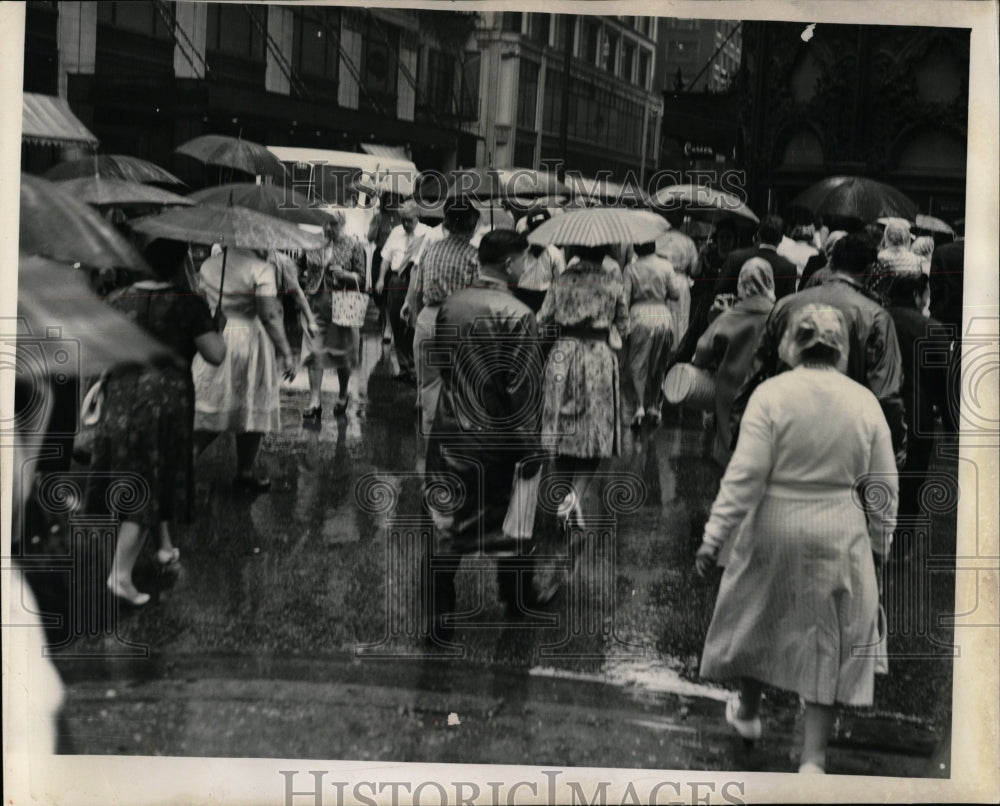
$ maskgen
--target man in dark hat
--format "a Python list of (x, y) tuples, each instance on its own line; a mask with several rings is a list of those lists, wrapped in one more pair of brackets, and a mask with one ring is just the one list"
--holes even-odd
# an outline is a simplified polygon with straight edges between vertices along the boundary
[(714, 289), (714, 295), (736, 293), (739, 274), (742, 267), (750, 258), (761, 257), (771, 265), (775, 287), (775, 296), (779, 300), (783, 297), (795, 292), (798, 275), (796, 265), (778, 253), (777, 248), (783, 238), (783, 222), (780, 217), (772, 215), (766, 217), (759, 226), (754, 247), (732, 251), (724, 264)]

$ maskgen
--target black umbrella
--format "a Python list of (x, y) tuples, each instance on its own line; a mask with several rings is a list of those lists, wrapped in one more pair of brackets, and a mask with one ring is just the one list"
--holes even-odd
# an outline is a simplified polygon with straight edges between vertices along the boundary
[(133, 182), (185, 186), (184, 182), (172, 174), (154, 163), (138, 158), (126, 155), (105, 154), (62, 162), (49, 169), (44, 175), (46, 179), (58, 181), (83, 177), (99, 177)]
[(279, 178), (284, 176), (284, 168), (280, 160), (264, 146), (258, 143), (224, 135), (203, 135), (186, 142), (176, 149), (176, 153), (183, 154), (206, 164), (233, 168), (257, 176), (268, 176)]
[(807, 209), (816, 216), (853, 219), (868, 223), (883, 217), (898, 217), (913, 222), (918, 213), (918, 206), (906, 195), (892, 186), (865, 177), (849, 176), (835, 176), (821, 180), (797, 196), (788, 207)]
[(26, 174), (22, 174), (20, 192), (19, 245), (20, 252), (44, 257), (68, 264), (80, 263), (93, 268), (124, 268), (148, 274), (153, 274), (137, 250), (91, 207), (68, 193), (57, 184)]
[(231, 204), (298, 224), (307, 224), (321, 227), (332, 219), (329, 214), (313, 205), (305, 195), (283, 185), (258, 185), (250, 183), (235, 183), (206, 188), (190, 194), (188, 198), (196, 203), (220, 206), (226, 206)]

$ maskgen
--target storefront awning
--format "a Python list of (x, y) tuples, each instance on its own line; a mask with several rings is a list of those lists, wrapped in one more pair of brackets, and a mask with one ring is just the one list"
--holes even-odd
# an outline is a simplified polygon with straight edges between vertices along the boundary
[(373, 144), (361, 143), (359, 147), (366, 153), (373, 156), (396, 159), (409, 160), (410, 158), (403, 147), (378, 144)]
[(66, 100), (53, 96), (24, 92), (23, 99), (22, 141), (39, 145), (61, 145), (80, 144), (96, 148), (99, 141), (72, 112)]

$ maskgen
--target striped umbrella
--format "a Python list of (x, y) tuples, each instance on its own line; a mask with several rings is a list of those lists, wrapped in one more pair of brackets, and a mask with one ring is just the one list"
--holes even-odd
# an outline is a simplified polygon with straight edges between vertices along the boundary
[(58, 185), (76, 198), (95, 206), (124, 206), (140, 204), (157, 205), (173, 205), (190, 206), (196, 202), (182, 196), (153, 186), (132, 181), (91, 176), (58, 181)]
[(585, 246), (618, 245), (652, 242), (670, 227), (662, 217), (649, 211), (614, 208), (590, 208), (584, 210), (570, 211), (546, 221), (528, 235), (528, 242), (544, 246), (548, 244)]
[(715, 221), (721, 214), (759, 224), (759, 218), (734, 194), (701, 185), (685, 184), (669, 186), (658, 190), (651, 198), (651, 205), (666, 210), (682, 210), (693, 218), (700, 218)]
[(310, 202), (307, 196), (284, 185), (259, 185), (251, 183), (235, 183), (206, 188), (190, 194), (188, 198), (194, 202), (222, 207), (230, 204), (282, 219), (297, 224), (307, 224), (321, 227), (331, 220), (330, 215)]
[(124, 268), (147, 274), (153, 274), (137, 250), (95, 211), (85, 203), (75, 198), (56, 184), (37, 177), (21, 173), (19, 247), (22, 253), (37, 255), (68, 264), (80, 263), (93, 268)]
[[(18, 369), (35, 378), (50, 376), (92, 376), (112, 367), (129, 364), (141, 364), (174, 357), (169, 350), (126, 317), (103, 302), (94, 294), (83, 273), (69, 266), (21, 252), (18, 263), (18, 316), (24, 319), (30, 331), (18, 340)], [(52, 325), (58, 325), (61, 331), (58, 343), (42, 339), (35, 341), (31, 336), (44, 336)], [(78, 355), (69, 355), (63, 346), (68, 339), (80, 350)]]
[(915, 220), (915, 228), (929, 233), (946, 234), (954, 237), (955, 233), (954, 229), (944, 221), (936, 217), (928, 215), (918, 214)]
[(45, 178), (54, 181), (90, 176), (144, 183), (163, 184), (184, 187), (185, 183), (171, 173), (151, 162), (139, 158), (126, 155), (105, 154), (62, 162), (55, 165), (44, 174)]
[(148, 236), (204, 244), (219, 244), (225, 247), (265, 250), (283, 249), (287, 250), (320, 248), (325, 240), (322, 235), (306, 232), (290, 222), (240, 206), (199, 205), (194, 207), (174, 208), (133, 220), (128, 224), (133, 230)]

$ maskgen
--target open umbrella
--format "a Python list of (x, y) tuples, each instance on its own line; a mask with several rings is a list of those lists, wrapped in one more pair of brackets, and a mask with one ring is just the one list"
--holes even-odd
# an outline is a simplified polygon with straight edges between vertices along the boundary
[(807, 209), (816, 216), (845, 218), (874, 223), (880, 217), (900, 217), (912, 222), (917, 217), (918, 207), (909, 197), (891, 186), (865, 177), (849, 176), (835, 176), (821, 180), (798, 195), (788, 206)]
[(183, 154), (206, 164), (229, 167), (251, 174), (281, 177), (285, 174), (281, 161), (263, 145), (250, 141), (223, 135), (203, 135), (186, 142), (176, 149), (176, 153)]
[(23, 253), (45, 257), (68, 264), (80, 263), (93, 268), (124, 268), (147, 274), (152, 273), (137, 250), (93, 209), (68, 193), (56, 184), (37, 177), (22, 173), (20, 191), (19, 248)]
[(547, 244), (589, 246), (630, 244), (652, 242), (670, 226), (662, 217), (649, 211), (614, 208), (591, 208), (583, 210), (570, 211), (544, 222), (528, 235), (529, 243), (543, 245)]
[(446, 196), (452, 199), (462, 194), (482, 200), (490, 198), (535, 197), (571, 195), (570, 189), (553, 174), (524, 168), (497, 169), (489, 168), (477, 168), (452, 171)]
[(391, 193), (403, 198), (413, 196), (417, 178), (410, 171), (394, 171), (387, 173), (383, 173), (376, 178), (367, 173), (363, 173), (349, 185), (349, 190), (366, 194), (370, 196), (379, 196), (384, 193)]
[(92, 176), (134, 182), (185, 186), (184, 182), (158, 165), (139, 158), (123, 155), (105, 154), (62, 162), (52, 167), (44, 174), (45, 178), (53, 181)]
[(945, 234), (954, 237), (955, 233), (954, 229), (941, 219), (928, 215), (918, 214), (915, 219), (915, 229), (928, 233), (937, 234)]
[(76, 198), (95, 206), (124, 206), (140, 204), (159, 205), (174, 205), (189, 206), (195, 203), (185, 197), (153, 186), (132, 181), (91, 176), (58, 181), (57, 185)]
[(566, 183), (573, 193), (575, 201), (582, 202), (584, 206), (617, 206), (638, 207), (647, 205), (649, 197), (639, 186), (631, 182), (625, 183), (618, 183), (604, 177), (597, 179), (588, 178), (580, 175), (567, 173), (566, 178)]
[[(511, 212), (501, 206), (498, 201), (473, 199), (470, 203), (480, 214), (480, 223), (492, 221), (492, 229), (514, 229), (515, 225), (514, 217)], [(418, 210), (421, 217), (440, 220), (444, 218), (444, 209), (447, 199), (440, 199), (434, 202), (418, 202)]]
[(317, 249), (326, 241), (324, 235), (309, 233), (284, 220), (239, 206), (200, 205), (193, 207), (168, 209), (156, 214), (143, 217), (130, 222), (131, 229), (149, 236), (205, 244), (220, 243), (223, 248), (223, 258), (219, 297), (215, 315), (221, 311), (226, 262), (229, 247), (265, 250)]
[(307, 232), (287, 221), (240, 206), (199, 205), (194, 207), (174, 208), (133, 220), (128, 225), (135, 231), (154, 237), (204, 244), (219, 244), (225, 247), (265, 250), (313, 249), (322, 246), (324, 239), (322, 235)]
[(731, 193), (700, 185), (684, 184), (670, 186), (659, 189), (650, 199), (651, 206), (666, 210), (683, 210), (687, 215), (704, 220), (716, 221), (723, 216), (729, 216), (737, 221), (742, 220), (754, 224), (759, 223), (759, 219), (739, 197)]
[[(23, 319), (29, 330), (18, 339), (18, 360), (24, 371), (39, 377), (54, 371), (71, 376), (92, 376), (115, 366), (144, 363), (173, 358), (173, 353), (129, 319), (100, 300), (93, 292), (83, 273), (69, 266), (21, 252), (18, 262), (18, 317)], [(79, 349), (79, 362), (68, 360), (57, 352), (70, 339)], [(60, 341), (50, 342), (44, 338), (51, 327), (60, 328)], [(32, 336), (43, 337), (37, 341)], [(53, 354), (48, 354), (50, 344)]]
[(329, 214), (313, 205), (305, 194), (300, 193), (284, 185), (258, 185), (251, 183), (235, 183), (202, 189), (189, 195), (188, 199), (201, 204), (208, 204), (222, 207), (231, 204), (285, 220), (297, 224), (306, 224), (321, 227), (330, 220)]

